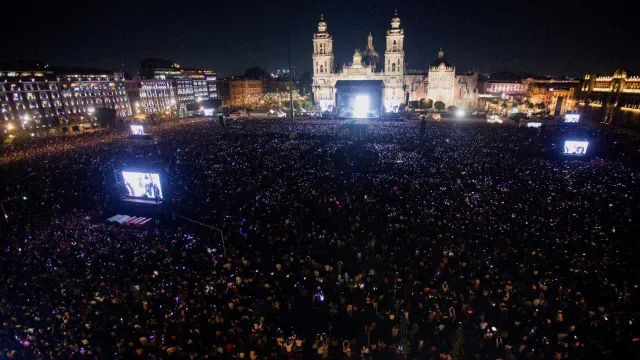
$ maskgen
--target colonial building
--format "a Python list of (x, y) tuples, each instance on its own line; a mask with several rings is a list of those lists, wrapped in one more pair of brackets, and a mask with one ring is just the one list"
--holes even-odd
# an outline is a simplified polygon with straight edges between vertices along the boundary
[(578, 95), (579, 99), (580, 112), (584, 114), (586, 118), (606, 123), (633, 124), (640, 124), (640, 76), (628, 74), (624, 69), (617, 69), (612, 75), (600, 76), (596, 74), (589, 74), (585, 75), (580, 91)]
[(219, 81), (220, 89), (220, 99), (225, 106), (245, 106), (253, 102), (253, 100), (258, 98), (263, 93), (264, 81), (259, 79), (252, 79), (241, 77), (229, 77)]
[[(370, 99), (369, 104), (381, 104), (381, 110), (374, 106), (368, 116), (376, 117), (383, 112), (397, 111), (401, 104), (406, 104), (410, 101), (428, 98), (434, 101), (443, 101), (447, 106), (455, 105), (467, 108), (475, 108), (477, 103), (477, 73), (457, 76), (453, 65), (444, 60), (444, 54), (441, 50), (436, 61), (432, 63), (427, 72), (410, 72), (405, 69), (404, 31), (400, 26), (400, 20), (396, 11), (386, 35), (384, 59), (375, 51), (371, 32), (367, 39), (367, 46), (364, 52), (355, 51), (352, 63), (337, 68), (334, 63), (333, 38), (327, 30), (327, 25), (322, 16), (317, 31), (313, 37), (313, 94), (316, 105), (323, 111), (337, 110), (338, 114), (348, 116), (358, 100), (354, 97), (367, 93), (371, 96), (381, 93), (382, 99)], [(363, 86), (362, 92), (357, 90), (359, 84)], [(338, 95), (342, 87), (344, 96)]]
[(31, 129), (61, 124), (77, 123), (90, 121), (94, 119), (96, 108), (108, 108), (115, 109), (117, 115), (122, 117), (131, 115), (132, 111), (127, 94), (123, 74), (93, 69), (39, 69), (35, 66), (33, 71), (15, 70), (21, 65), (7, 65), (0, 68), (0, 120), (13, 122), (12, 126)]
[(138, 84), (139, 94), (139, 101), (134, 101), (134, 107), (136, 114), (142, 113), (150, 115), (151, 114), (168, 114), (175, 113), (177, 106), (177, 99), (176, 88), (171, 80), (147, 79), (145, 80), (139, 80)]

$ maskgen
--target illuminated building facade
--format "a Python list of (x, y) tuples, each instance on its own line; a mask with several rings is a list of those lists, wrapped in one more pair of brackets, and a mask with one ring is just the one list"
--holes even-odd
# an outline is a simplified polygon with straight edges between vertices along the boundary
[(520, 82), (489, 81), (484, 84), (484, 90), (483, 88), (485, 94), (513, 96), (522, 96), (526, 94), (525, 92), (524, 85)]
[(176, 89), (172, 80), (139, 80), (139, 102), (134, 102), (134, 108), (138, 113), (138, 109), (146, 114), (154, 114), (171, 113), (176, 110), (177, 102)]
[(198, 107), (197, 103), (204, 100), (218, 98), (218, 93), (217, 76), (213, 71), (193, 68), (181, 68), (179, 64), (169, 60), (148, 58), (141, 61), (141, 67), (138, 72), (139, 76), (143, 79), (150, 80), (170, 80), (174, 87), (173, 96), (175, 96), (175, 106), (180, 116), (195, 112)]
[(559, 116), (569, 112), (573, 112), (577, 110), (577, 106), (576, 95), (580, 85), (580, 81), (571, 79), (557, 79), (549, 78), (541, 79), (527, 78), (522, 81), (523, 88), (529, 101), (534, 104), (544, 104), (551, 115)]
[(139, 62), (141, 66), (138, 70), (138, 75), (143, 79), (148, 79), (165, 80), (183, 77), (184, 75), (180, 68), (180, 65), (169, 60), (154, 58), (147, 58)]
[(640, 124), (640, 76), (632, 75), (628, 74), (624, 69), (617, 69), (612, 75), (602, 76), (595, 74), (586, 74), (583, 80), (579, 95), (579, 103), (581, 112), (588, 118), (597, 121), (606, 123), (633, 124)]
[(217, 81), (217, 76), (216, 74), (212, 72), (211, 74), (205, 75), (205, 78), (207, 86), (209, 97), (211, 99), (219, 99), (219, 95)]
[[(362, 53), (356, 49), (352, 64), (345, 64), (337, 70), (334, 62), (333, 39), (327, 30), (327, 24), (322, 17), (313, 36), (313, 91), (314, 101), (321, 111), (332, 111), (337, 104), (337, 93), (336, 82), (341, 81), (368, 81), (367, 84), (374, 84), (370, 81), (381, 81), (383, 110), (387, 112), (398, 110), (401, 104), (426, 97), (436, 101), (443, 101), (447, 105), (455, 105), (471, 108), (477, 107), (477, 74), (455, 75), (455, 68), (444, 60), (444, 53), (440, 52), (435, 62), (429, 67), (428, 72), (412, 73), (405, 69), (404, 52), (404, 31), (400, 26), (400, 19), (396, 12), (386, 33), (386, 46), (383, 60), (373, 48), (372, 35), (368, 36), (366, 50)], [(351, 90), (355, 83), (350, 83)]]
[(189, 78), (193, 80), (194, 96), (197, 102), (208, 99), (218, 99), (217, 80), (217, 75), (213, 71), (191, 68), (182, 68), (181, 71)]
[(250, 79), (239, 77), (230, 77), (232, 78), (227, 78), (220, 81), (220, 99), (222, 100), (222, 104), (226, 106), (243, 106), (254, 101), (253, 100), (263, 94), (263, 80), (255, 79)]
[(192, 104), (196, 102), (194, 93), (194, 89), (193, 80), (188, 78), (182, 78), (180, 79), (176, 79), (174, 80), (176, 88), (178, 109), (179, 112), (184, 113), (186, 110), (188, 104)]
[(53, 73), (49, 71), (37, 71), (33, 72), (25, 71), (10, 71), (0, 70), (0, 120), (13, 122), (17, 126), (25, 128), (38, 127), (55, 123), (58, 116), (65, 116), (65, 111), (60, 96), (58, 83)]
[(90, 73), (80, 74), (71, 72), (60, 76), (59, 81), (60, 94), (67, 116), (79, 115), (81, 116), (92, 115), (96, 108), (110, 108), (116, 110), (116, 115), (120, 117), (132, 116), (132, 111), (127, 94), (125, 80), (123, 74), (119, 73), (111, 74)]
[(0, 121), (11, 121), (13, 126), (30, 129), (62, 124), (75, 123), (94, 120), (95, 108), (110, 108), (115, 109), (118, 116), (129, 116), (132, 112), (125, 87), (125, 83), (122, 74), (88, 69), (64, 70), (42, 70), (18, 71), (3, 67), (0, 71)]

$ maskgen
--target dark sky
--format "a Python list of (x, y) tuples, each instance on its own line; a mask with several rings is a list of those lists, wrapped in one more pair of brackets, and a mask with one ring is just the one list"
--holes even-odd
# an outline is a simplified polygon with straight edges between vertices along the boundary
[(242, 74), (245, 68), (258, 65), (272, 71), (287, 66), (288, 33), (291, 28), (293, 66), (311, 71), (312, 34), (316, 31), (320, 13), (324, 13), (329, 32), (333, 35), (337, 64), (349, 61), (355, 48), (365, 48), (368, 31), (372, 32), (376, 49), (381, 55), (384, 51), (384, 35), (396, 7), (405, 33), (405, 60), (412, 69), (423, 69), (434, 59), (441, 45), (447, 58), (461, 72), (474, 66), (483, 72), (507, 70), (544, 74), (581, 76), (587, 72), (611, 73), (618, 67), (639, 71), (640, 53), (635, 36), (633, 15), (625, 2), (610, 1), (593, 8), (583, 1), (434, 1), (430, 0), (380, 1), (340, 0), (312, 1), (251, 1), (247, 0), (169, 1), (129, 1), (51, 2), (38, 6), (38, 16), (32, 17), (23, 13), (5, 14), (2, 60), (24, 59), (43, 60), (53, 65), (102, 67), (118, 69), (123, 62), (126, 71), (135, 71), (141, 58), (148, 57), (167, 57), (182, 65), (210, 68), (222, 75)]

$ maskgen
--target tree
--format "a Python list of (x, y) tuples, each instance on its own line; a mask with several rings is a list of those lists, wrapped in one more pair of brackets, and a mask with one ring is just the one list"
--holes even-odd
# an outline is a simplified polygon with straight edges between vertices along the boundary
[(299, 78), (299, 85), (298, 89), (301, 95), (304, 93), (308, 93), (312, 88), (313, 78), (310, 72), (305, 70)]
[(541, 102), (537, 104), (537, 108), (541, 110), (547, 109), (546, 108), (546, 104), (543, 102)]
[(464, 348), (465, 338), (464, 330), (462, 328), (458, 328), (454, 336), (452, 349), (451, 356), (453, 360), (463, 360), (465, 352)]
[(406, 108), (406, 105), (403, 103), (399, 105), (398, 110), (400, 112), (404, 112)]
[(187, 111), (194, 112), (195, 112), (199, 111), (200, 107), (198, 103), (194, 102), (189, 102), (191, 103), (187, 103), (186, 106)]
[(445, 103), (441, 101), (436, 101), (434, 105), (435, 109), (439, 111), (443, 111), (446, 107)]
[(299, 100), (294, 100), (294, 102), (297, 108), (307, 110), (307, 111), (311, 109), (312, 108), (312, 104), (311, 101), (298, 99)]
[(527, 109), (533, 109), (534, 107), (534, 105), (531, 101), (527, 100), (524, 104), (526, 105)]
[(419, 109), (420, 107), (420, 101), (411, 101), (410, 104), (411, 108), (415, 109)]
[(421, 99), (421, 104), (423, 109), (431, 109), (433, 106), (433, 100), (429, 99)]
[(105, 108), (96, 108), (95, 111), (95, 115), (98, 122), (102, 128), (116, 128), (116, 113), (115, 109)]
[(455, 106), (452, 105), (448, 107), (448, 111), (451, 113), (455, 113), (456, 112), (458, 108)]

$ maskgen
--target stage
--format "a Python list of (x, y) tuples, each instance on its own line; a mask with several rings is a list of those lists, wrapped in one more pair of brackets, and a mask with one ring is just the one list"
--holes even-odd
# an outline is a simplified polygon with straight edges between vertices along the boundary
[(157, 205), (162, 204), (162, 200), (160, 198), (157, 202), (155, 199), (132, 198), (125, 198), (127, 197), (120, 199), (124, 202), (127, 202), (143, 204), (152, 204), (154, 205), (159, 204)]
[(337, 92), (336, 99), (337, 101), (338, 117), (345, 118), (369, 118), (373, 119), (380, 118), (383, 112), (383, 105), (382, 98), (384, 85), (382, 80), (337, 80), (335, 87)]

